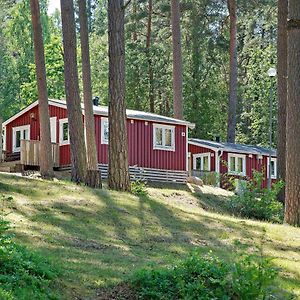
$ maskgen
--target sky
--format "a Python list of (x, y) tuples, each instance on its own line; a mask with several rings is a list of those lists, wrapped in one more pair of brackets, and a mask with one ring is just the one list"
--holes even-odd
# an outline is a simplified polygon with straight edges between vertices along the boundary
[(55, 10), (56, 8), (60, 9), (60, 0), (49, 0), (49, 5), (48, 14), (52, 14)]

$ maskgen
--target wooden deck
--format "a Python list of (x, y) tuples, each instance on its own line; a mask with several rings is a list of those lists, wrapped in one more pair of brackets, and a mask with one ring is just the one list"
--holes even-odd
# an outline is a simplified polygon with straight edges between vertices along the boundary
[[(27, 166), (39, 166), (40, 164), (40, 141), (36, 140), (21, 140), (21, 151), (20, 156), (21, 164)], [(59, 167), (59, 145), (55, 143), (52, 143), (52, 150), (53, 166), (55, 167)]]

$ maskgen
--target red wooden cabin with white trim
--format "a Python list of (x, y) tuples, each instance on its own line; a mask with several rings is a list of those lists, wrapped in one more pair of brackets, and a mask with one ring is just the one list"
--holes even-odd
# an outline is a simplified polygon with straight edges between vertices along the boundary
[[(148, 175), (148, 179), (162, 179), (172, 181), (185, 181), (188, 169), (188, 128), (194, 128), (194, 124), (185, 121), (150, 113), (132, 110), (127, 110), (128, 147), (129, 161), (129, 165), (132, 171), (141, 170)], [(38, 102), (36, 101), (3, 123), (4, 135), (4, 149), (7, 155), (22, 153), (22, 140), (38, 141), (40, 137)], [(61, 100), (49, 100), (49, 105), (51, 132), (51, 141), (59, 147), (58, 163), (58, 167), (62, 168), (70, 166), (71, 161), (70, 156), (70, 151), (66, 102)], [(94, 106), (95, 128), (99, 165), (103, 167), (104, 175), (108, 162), (108, 111), (107, 107), (101, 106)], [(82, 107), (83, 114), (84, 116), (84, 108)]]
[[(276, 151), (257, 146), (229, 143), (218, 142), (192, 138), (188, 142), (189, 155), (190, 159), (189, 168), (192, 173), (198, 176), (206, 172), (214, 172), (221, 175), (221, 178), (225, 179), (225, 174), (237, 179), (252, 179), (254, 170), (255, 171), (263, 172), (264, 176), (263, 187), (267, 187), (269, 168), (269, 156), (271, 152), (271, 176), (272, 182), (276, 181), (277, 175), (277, 164)], [(221, 181), (221, 187), (226, 188), (228, 183), (226, 180)]]

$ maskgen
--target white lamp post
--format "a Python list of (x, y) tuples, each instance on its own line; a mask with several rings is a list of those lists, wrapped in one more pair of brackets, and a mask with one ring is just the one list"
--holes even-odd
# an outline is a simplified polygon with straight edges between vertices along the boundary
[[(271, 161), (272, 155), (271, 157), (272, 145), (272, 115), (273, 97), (273, 81), (271, 81), (270, 90), (269, 112), (269, 154), (269, 159), (268, 178), (268, 188), (271, 189), (272, 181), (272, 174), (271, 165), (272, 167)], [(277, 75), (277, 72), (275, 68), (270, 68), (267, 73), (270, 78), (271, 79)]]

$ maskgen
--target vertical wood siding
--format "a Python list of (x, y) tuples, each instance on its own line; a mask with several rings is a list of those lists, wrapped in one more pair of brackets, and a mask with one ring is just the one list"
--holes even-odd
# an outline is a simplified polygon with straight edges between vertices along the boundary
[[(148, 121), (127, 119), (128, 145), (128, 153), (129, 165), (132, 166), (136, 165), (141, 167), (172, 170), (179, 170), (186, 171), (186, 135), (185, 137), (186, 126), (176, 125), (175, 130), (175, 151), (157, 150), (153, 150), (153, 124), (158, 124), (156, 123)], [(101, 144), (101, 116), (96, 115), (95, 117), (96, 137), (98, 153), (98, 160), (100, 164), (108, 164), (108, 145)], [(184, 136), (181, 134), (184, 133)]]
[(215, 151), (212, 150), (207, 148), (190, 144), (188, 146), (188, 150), (191, 154), (191, 158), (192, 168), (193, 170), (193, 159), (195, 154), (209, 153), (211, 154), (210, 159), (211, 172), (215, 172), (216, 170), (215, 162), (216, 160), (215, 155)]
[[(186, 171), (186, 163), (187, 151), (186, 147), (187, 143), (186, 130), (186, 125), (175, 125), (175, 151), (157, 150), (153, 150), (153, 124), (158, 124), (153, 122), (140, 120), (134, 120), (128, 119), (127, 121), (128, 137), (129, 165), (132, 166), (136, 165), (142, 167), (161, 169)], [(15, 127), (30, 124), (30, 140), (39, 140), (39, 121), (38, 106), (36, 106), (7, 125), (7, 151), (12, 153), (12, 128)], [(108, 145), (101, 144), (101, 116), (95, 114), (95, 124), (96, 140), (98, 155), (98, 162), (102, 164), (108, 164)], [(59, 120), (67, 117), (67, 111), (66, 109), (50, 105), (49, 107), (50, 117), (57, 117), (57, 143), (59, 143)], [(65, 166), (70, 165), (71, 161), (70, 154), (70, 145), (64, 145), (60, 147), (60, 166)], [(31, 119), (30, 114), (35, 113), (35, 119)]]

